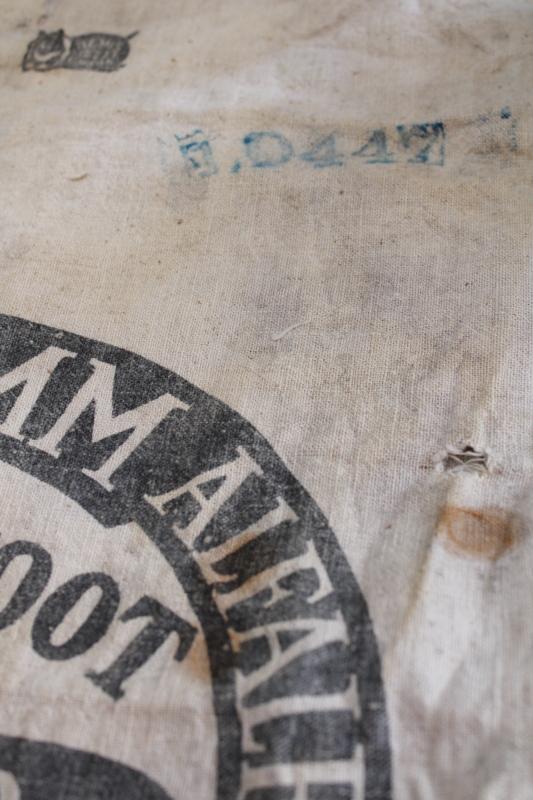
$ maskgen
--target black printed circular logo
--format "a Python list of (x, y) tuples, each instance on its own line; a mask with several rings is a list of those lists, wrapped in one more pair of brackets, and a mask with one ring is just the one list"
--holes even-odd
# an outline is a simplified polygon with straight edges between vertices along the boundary
[[(0, 473), (4, 510), (0, 517), (0, 642), (17, 644), (17, 666), (3, 669), (0, 727), (0, 793), (22, 800), (58, 798), (77, 800), (158, 800), (191, 797), (191, 782), (204, 771), (210, 778), (209, 794), (197, 787), (197, 800), (388, 800), (391, 796), (391, 770), (387, 720), (379, 656), (366, 604), (347, 562), (319, 509), (256, 430), (228, 407), (172, 373), (129, 352), (12, 317), (0, 316)], [(214, 756), (210, 757), (208, 727), (213, 728)], [(17, 520), (14, 530), (6, 530), (6, 519)]]

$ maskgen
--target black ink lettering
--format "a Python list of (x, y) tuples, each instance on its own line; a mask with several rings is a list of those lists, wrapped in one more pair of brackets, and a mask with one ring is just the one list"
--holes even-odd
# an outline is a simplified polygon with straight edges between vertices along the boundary
[(270, 787), (263, 787), (250, 790), (245, 796), (245, 800), (294, 800), (296, 792), (295, 788), (292, 786), (272, 786)]
[(48, 552), (39, 545), (26, 541), (16, 541), (3, 546), (0, 550), (0, 578), (8, 566), (17, 556), (29, 555), (32, 560), (32, 564), (8, 603), (0, 613), (0, 630), (9, 626), (22, 617), (37, 600), (48, 582), (52, 569), (52, 560)]
[[(345, 783), (340, 783), (336, 784), (330, 783), (313, 783), (307, 785), (306, 792), (306, 800), (355, 800), (352, 785)], [(256, 788), (246, 793), (245, 800), (293, 800), (296, 796), (296, 788), (293, 786), (284, 786), (276, 785), (276, 786)]]
[(233, 580), (217, 584), (217, 590), (221, 592), (233, 591), (252, 577), (283, 562), (302, 556), (306, 552), (307, 544), (305, 537), (305, 523), (299, 520), (295, 522), (285, 521), (262, 534), (259, 538), (244, 545), (232, 553), (213, 564), (213, 569), (221, 576), (234, 576)]
[(248, 675), (266, 664), (271, 659), (271, 649), (267, 637), (263, 635), (252, 639), (245, 640), (241, 642), (238, 656), (238, 666), (240, 670), (244, 675)]
[(347, 690), (350, 680), (350, 662), (348, 649), (343, 642), (333, 642), (294, 658), (289, 664), (279, 670), (272, 676), (252, 690), (243, 699), (243, 704), (246, 708), (284, 697), (300, 695), (318, 695), (340, 693)]
[(354, 800), (353, 793), (353, 789), (352, 785), (345, 783), (331, 783), (327, 784), (323, 783), (314, 783), (307, 786), (307, 796), (308, 800)]
[(119, 699), (125, 694), (121, 685), (146, 663), (172, 633), (178, 634), (180, 641), (175, 657), (176, 661), (182, 661), (190, 650), (197, 632), (196, 628), (151, 597), (144, 596), (120, 617), (122, 622), (141, 617), (150, 616), (151, 620), (127, 646), (114, 662), (105, 671), (98, 673), (94, 671), (87, 672), (87, 677), (115, 700)]
[(265, 751), (244, 754), (251, 766), (256, 767), (276, 763), (345, 760), (352, 759), (357, 737), (357, 724), (352, 712), (344, 710), (312, 712), (282, 716), (254, 726), (252, 730), (254, 741), (263, 747)]
[(293, 619), (324, 619), (333, 618), (338, 608), (335, 596), (332, 592), (321, 599), (314, 602), (309, 602), (309, 598), (319, 589), (319, 579), (314, 569), (302, 569), (276, 581), (276, 585), (290, 594), (272, 603), (274, 593), (271, 588), (264, 589), (249, 599), (237, 603), (228, 610), (228, 622), (235, 631), (242, 632), (261, 626), (267, 626), (279, 622), (283, 622)]
[[(0, 378), (4, 391), (0, 396), (0, 460), (60, 491), (82, 507), (106, 529), (134, 521), (158, 550), (183, 588), (204, 635), (212, 675), (213, 705), (218, 735), (217, 775), (212, 797), (234, 800), (259, 788), (252, 773), (255, 765), (283, 763), (292, 760), (323, 762), (353, 750), (353, 740), (360, 741), (366, 788), (357, 800), (390, 800), (392, 791), (388, 727), (378, 648), (364, 597), (329, 525), (317, 506), (257, 430), (227, 406), (171, 372), (128, 351), (24, 320), (0, 314)], [(299, 720), (283, 715), (261, 722), (242, 707), (243, 692), (256, 689), (299, 656), (331, 642), (344, 641), (350, 650), (350, 675), (357, 690), (357, 721), (352, 717), (348, 693), (328, 715), (301, 715)], [(118, 447), (117, 439), (93, 440), (95, 407), (74, 421), (61, 443), (60, 454), (37, 448), (36, 442), (47, 435), (88, 380), (94, 360), (114, 366), (112, 418), (168, 393), (191, 407), (187, 414), (169, 414), (133, 451), (114, 475), (110, 486), (93, 475)], [(71, 771), (61, 751), (54, 751), (54, 761), (33, 762), (52, 745), (37, 743), (26, 751), (24, 743), (6, 745), (19, 761), (5, 757), (0, 766), (18, 779), (24, 799), (74, 795), (81, 800), (101, 796), (111, 800), (153, 797), (138, 772), (130, 782), (114, 777), (105, 787), (84, 778), (92, 763), (92, 754), (77, 754)], [(61, 634), (60, 623), (76, 601), (64, 589), (41, 608), (32, 636), (45, 658), (70, 657), (100, 638), (110, 621), (104, 613), (109, 591), (82, 628), (63, 649), (50, 644)], [(207, 483), (193, 496), (199, 506), (218, 511), (197, 527), (197, 553), (192, 553), (176, 523), (191, 527), (204, 513), (189, 500), (168, 514), (152, 501), (205, 474)], [(222, 504), (215, 501), (224, 491), (223, 483), (208, 504), (213, 487), (207, 480), (217, 467), (245, 457), (246, 453), (258, 469)], [(292, 513), (254, 539), (213, 560), (208, 551), (246, 531), (282, 502)], [(257, 166), (273, 166), (283, 160), (283, 142), (263, 138), (248, 143)], [(250, 646), (228, 626), (227, 605), (231, 605), (236, 628), (252, 630), (254, 607), (263, 626)], [(262, 748), (243, 753), (242, 723), (249, 716), (249, 733)], [(204, 563), (223, 578), (219, 587), (206, 582), (201, 567)], [(41, 375), (29, 361), (47, 352), (51, 362)], [(291, 578), (282, 562), (303, 557), (301, 567), (295, 559)], [(333, 624), (333, 638), (320, 640), (320, 620), (325, 632)], [(317, 562), (316, 570), (304, 571), (311, 563), (309, 547), (313, 546)], [(226, 604), (222, 586), (241, 600)], [(419, 138), (405, 158), (429, 142)], [(251, 800), (288, 800), (276, 794)], [(57, 767), (58, 783), (51, 779), (60, 759), (64, 772)], [(105, 773), (99, 763), (94, 766), (100, 777)], [(83, 628), (91, 635), (79, 642)], [(230, 646), (240, 639), (240, 652)], [(101, 387), (96, 398), (102, 403)]]
[[(32, 641), (34, 650), (44, 658), (51, 660), (66, 660), (80, 655), (88, 650), (105, 635), (118, 607), (120, 595), (116, 582), (109, 576), (103, 573), (94, 572), (76, 576), (56, 590), (45, 602), (38, 612), (32, 628)], [(101, 596), (97, 604), (85, 621), (69, 640), (60, 645), (53, 645), (50, 638), (67, 614), (87, 591), (94, 586), (101, 588)]]

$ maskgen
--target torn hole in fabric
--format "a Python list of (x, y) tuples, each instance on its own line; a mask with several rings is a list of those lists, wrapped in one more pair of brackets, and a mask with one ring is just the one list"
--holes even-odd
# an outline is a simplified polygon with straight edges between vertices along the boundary
[(472, 472), (484, 474), (489, 472), (489, 457), (487, 452), (476, 448), (469, 444), (455, 446), (453, 445), (448, 445), (445, 451), (440, 453), (435, 457), (434, 462), (437, 470), (451, 473), (466, 472)]

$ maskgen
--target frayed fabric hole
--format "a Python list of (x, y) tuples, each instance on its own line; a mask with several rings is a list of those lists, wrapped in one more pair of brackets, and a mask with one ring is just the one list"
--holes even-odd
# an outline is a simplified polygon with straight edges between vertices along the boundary
[(468, 444), (459, 446), (448, 446), (443, 453), (439, 453), (435, 460), (435, 465), (437, 470), (454, 474), (460, 472), (472, 472), (480, 474), (485, 474), (489, 472), (489, 457), (486, 451), (479, 450)]

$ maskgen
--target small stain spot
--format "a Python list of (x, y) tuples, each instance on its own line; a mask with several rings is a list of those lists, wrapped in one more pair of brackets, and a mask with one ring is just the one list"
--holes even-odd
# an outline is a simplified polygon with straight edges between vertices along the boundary
[(484, 510), (450, 506), (446, 506), (442, 510), (438, 520), (437, 533), (447, 546), (457, 554), (494, 561), (498, 559), (516, 543), (518, 536), (518, 522), (516, 517), (507, 511), (495, 508), (488, 508)]
[(77, 176), (71, 177), (68, 179), (72, 182), (78, 182), (84, 180), (88, 177), (88, 173), (84, 173)]

